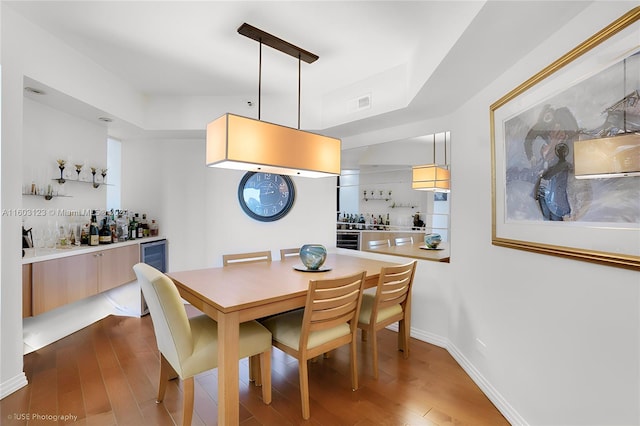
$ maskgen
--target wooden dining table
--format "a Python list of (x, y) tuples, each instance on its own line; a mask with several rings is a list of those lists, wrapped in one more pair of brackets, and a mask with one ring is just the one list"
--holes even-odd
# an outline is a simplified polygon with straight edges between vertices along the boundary
[(381, 267), (400, 264), (341, 254), (329, 254), (320, 272), (299, 271), (304, 268), (298, 256), (278, 261), (247, 263), (239, 263), (228, 266), (173, 272), (167, 274), (173, 281), (184, 299), (213, 319), (217, 321), (219, 346), (218, 353), (218, 425), (237, 425), (239, 421), (239, 323), (248, 321), (298, 308), (304, 307), (309, 281), (313, 279), (329, 279), (356, 273), (360, 271), (366, 271), (365, 288), (376, 287)]

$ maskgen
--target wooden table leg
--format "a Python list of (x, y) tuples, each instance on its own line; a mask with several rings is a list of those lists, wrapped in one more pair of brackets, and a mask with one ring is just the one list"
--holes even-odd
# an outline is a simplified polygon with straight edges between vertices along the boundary
[(218, 388), (218, 425), (239, 425), (239, 419), (239, 317), (237, 312), (226, 314), (219, 313), (218, 317)]

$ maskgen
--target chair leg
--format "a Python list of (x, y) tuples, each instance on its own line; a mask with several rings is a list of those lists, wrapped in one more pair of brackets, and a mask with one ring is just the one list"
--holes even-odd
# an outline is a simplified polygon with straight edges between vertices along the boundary
[(398, 346), (399, 350), (403, 352), (403, 356), (406, 360), (409, 356), (409, 350), (410, 330), (407, 329), (405, 320), (403, 319), (399, 321), (398, 340)]
[(301, 397), (302, 409), (302, 415), (305, 420), (310, 419), (310, 408), (308, 382), (308, 374), (307, 359), (303, 360), (299, 360), (299, 376)]
[(160, 354), (160, 370), (158, 392), (156, 400), (156, 404), (162, 402), (165, 394), (167, 383), (169, 381), (171, 376), (174, 371), (171, 366), (162, 354)]
[(182, 426), (191, 426), (193, 413), (194, 403), (194, 377), (190, 377), (183, 380), (183, 388), (184, 392), (183, 399), (183, 417)]
[(261, 362), (260, 355), (254, 355), (249, 358), (249, 380), (254, 382), (256, 386), (262, 386), (261, 369)]
[(376, 330), (372, 330), (370, 334), (371, 334), (372, 347), (373, 359), (373, 366), (374, 378), (377, 380), (379, 376), (378, 369), (378, 355), (377, 336), (377, 332)]
[(263, 402), (270, 405), (272, 397), (271, 370), (271, 349), (268, 350), (259, 355), (261, 374), (262, 388), (262, 392)]
[(249, 381), (255, 382), (256, 385), (259, 386), (261, 385), (260, 380), (260, 360), (259, 355), (254, 355), (249, 357)]
[(367, 341), (367, 330), (363, 329), (361, 329), (361, 340), (364, 341), (362, 342)]
[(354, 334), (352, 340), (350, 344), (350, 356), (351, 374), (352, 390), (358, 390), (358, 378), (357, 355), (357, 346), (356, 337)]

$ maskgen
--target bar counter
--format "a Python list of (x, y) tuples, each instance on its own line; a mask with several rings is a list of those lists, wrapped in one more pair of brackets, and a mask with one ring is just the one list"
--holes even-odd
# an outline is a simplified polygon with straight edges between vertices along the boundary
[(363, 248), (362, 251), (377, 253), (381, 253), (412, 258), (426, 260), (450, 263), (450, 257), (449, 242), (442, 242), (437, 249), (427, 249), (423, 242), (415, 242), (417, 243), (402, 245), (383, 246), (376, 248)]

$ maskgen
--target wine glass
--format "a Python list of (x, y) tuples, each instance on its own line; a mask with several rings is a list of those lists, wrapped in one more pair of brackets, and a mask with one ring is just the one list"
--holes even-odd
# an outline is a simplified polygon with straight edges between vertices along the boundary
[(80, 175), (82, 170), (83, 164), (81, 163), (77, 164), (74, 164), (77, 175), (77, 180), (80, 181)]

